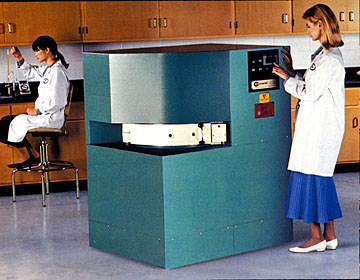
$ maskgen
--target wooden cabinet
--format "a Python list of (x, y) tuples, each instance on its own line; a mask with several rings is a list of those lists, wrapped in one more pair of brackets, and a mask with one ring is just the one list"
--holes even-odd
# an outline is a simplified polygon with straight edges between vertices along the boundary
[[(332, 9), (338, 20), (341, 32), (348, 32), (359, 31), (359, 0), (325, 0), (320, 2), (327, 5)], [(307, 31), (304, 19), (301, 18), (304, 12), (315, 4), (313, 0), (293, 0), (293, 12), (294, 20), (293, 33), (306, 33)]]
[[(10, 185), (11, 183), (11, 169), (9, 169), (7, 165), (13, 163), (12, 158), (12, 149), (6, 146), (8, 145), (1, 143), (0, 144), (0, 153), (1, 157), (0, 164), (0, 184)], [(0, 105), (0, 119), (4, 116), (9, 115), (10, 113), (10, 107), (6, 105)]]
[(293, 96), (291, 96), (291, 125), (292, 137), (293, 137), (295, 129), (295, 115), (296, 107), (298, 100), (298, 99)]
[(111, 41), (145, 39), (159, 38), (159, 32), (158, 1), (82, 1), (83, 21), (82, 29), (83, 33), (83, 41), (87, 42), (88, 41), (94, 42), (99, 41)]
[[(247, 35), (268, 35), (302, 33), (307, 32), (302, 16), (303, 12), (314, 4), (312, 0), (232, 0), (228, 1), (82, 1), (83, 33), (83, 41), (87, 42), (106, 41), (137, 40), (164, 38), (181, 38)], [(340, 27), (342, 32), (359, 31), (359, 0), (324, 0), (323, 2), (331, 7), (339, 19)]]
[(234, 35), (234, 24), (233, 26), (234, 16), (234, 1), (159, 1), (160, 20), (159, 24), (160, 30), (160, 37), (165, 38), (184, 37), (219, 36)]
[(82, 3), (83, 17), (83, 41), (110, 41), (183, 37), (232, 35), (233, 31), (230, 26), (233, 14), (234, 1), (86, 1)]
[(345, 20), (347, 16), (347, 31), (353, 32), (351, 31), (359, 32), (360, 28), (360, 20), (359, 22), (360, 13), (359, 0), (350, 0), (348, 1), (347, 14), (345, 14)]
[[(71, 105), (71, 110), (66, 125), (67, 132), (65, 136), (56, 137), (47, 139), (49, 146), (49, 158), (53, 160), (60, 160), (71, 161), (79, 170), (79, 179), (82, 180), (87, 179), (86, 166), (86, 149), (85, 136), (84, 113), (84, 106), (83, 102), (73, 102)], [(11, 185), (11, 170), (7, 166), (9, 163), (16, 162), (19, 155), (17, 153), (16, 149), (12, 149), (3, 144), (0, 144), (0, 151), (2, 160), (0, 164), (0, 185)], [(0, 117), (10, 114), (20, 114), (25, 112), (27, 107), (33, 107), (34, 103), (16, 103), (18, 104), (4, 105), (0, 105)], [(16, 175), (16, 184), (40, 183), (42, 181), (39, 173), (18, 172)], [(68, 171), (54, 172), (50, 172), (50, 181), (58, 181), (75, 180), (75, 176), (73, 170), (66, 170)], [(27, 136), (27, 138), (34, 148), (38, 149), (39, 145), (40, 139)]]
[(80, 1), (37, 1), (33, 2), (1, 2), (3, 14), (1, 18), (3, 20), (4, 38), (2, 42), (6, 44), (31, 44), (39, 35), (48, 35), (52, 37), (58, 42), (66, 42), (81, 41), (81, 36), (79, 32), (79, 28), (81, 24), (81, 8)]
[(291, 24), (292, 20), (291, 1), (282, 0), (284, 1), (263, 1), (235, 1), (236, 29), (236, 35), (249, 35), (284, 34), (290, 34), (292, 31), (292, 26)]
[(342, 144), (338, 158), (338, 163), (360, 163), (360, 140), (359, 136), (360, 132), (360, 123), (359, 125), (360, 117), (360, 88), (347, 88), (345, 92), (345, 127), (345, 131), (343, 139)]
[(0, 44), (4, 43), (4, 42), (5, 34), (4, 36), (5, 31), (3, 19), (3, 8), (1, 2), (0, 4)]

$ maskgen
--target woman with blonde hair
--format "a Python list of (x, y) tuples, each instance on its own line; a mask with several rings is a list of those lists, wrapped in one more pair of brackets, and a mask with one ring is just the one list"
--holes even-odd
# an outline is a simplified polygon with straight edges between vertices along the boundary
[[(304, 253), (314, 251), (323, 251), (327, 249), (336, 249), (338, 245), (334, 227), (334, 219), (341, 218), (342, 214), (339, 203), (333, 178), (333, 174), (344, 132), (344, 117), (345, 103), (344, 84), (345, 72), (343, 59), (339, 48), (344, 44), (341, 38), (338, 22), (335, 15), (329, 7), (323, 4), (318, 4), (305, 11), (303, 18), (305, 20), (308, 32), (313, 41), (320, 41), (321, 47), (311, 56), (311, 65), (302, 77), (293, 70), (290, 52), (283, 51), (286, 69), (281, 68), (278, 64), (274, 65), (273, 72), (284, 79), (284, 87), (287, 92), (299, 99), (296, 112), (295, 127), (288, 168), (291, 172), (289, 182), (286, 207), (285, 211), (288, 217), (294, 219), (301, 219), (310, 225), (311, 238), (300, 246), (288, 250), (297, 253)], [(322, 233), (320, 224), (324, 224), (324, 230)]]

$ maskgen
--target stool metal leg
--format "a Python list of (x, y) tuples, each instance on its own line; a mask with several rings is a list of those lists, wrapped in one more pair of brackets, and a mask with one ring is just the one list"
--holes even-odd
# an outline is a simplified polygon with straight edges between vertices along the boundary
[(12, 173), (12, 192), (13, 202), (16, 202), (16, 198), (15, 187), (15, 176), (16, 170), (13, 170)]
[(78, 170), (76, 167), (75, 171), (76, 187), (76, 198), (79, 199), (80, 197), (79, 183), (79, 179)]
[(48, 168), (48, 145), (46, 141), (44, 140), (41, 141), (40, 150), (40, 154), (42, 170), (45, 172), (45, 177), (46, 193), (48, 196), (49, 192), (49, 175), (46, 171)]
[(45, 177), (46, 191), (46, 195), (49, 195), (49, 173), (47, 172), (45, 172)]
[(41, 173), (42, 189), (42, 203), (43, 207), (46, 207), (45, 196), (45, 190), (44, 175), (45, 177), (44, 172)]

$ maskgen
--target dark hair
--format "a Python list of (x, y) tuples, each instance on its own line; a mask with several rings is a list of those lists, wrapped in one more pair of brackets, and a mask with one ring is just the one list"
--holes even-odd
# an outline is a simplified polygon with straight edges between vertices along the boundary
[(58, 51), (56, 42), (52, 37), (48, 36), (40, 36), (34, 41), (32, 45), (32, 49), (35, 51), (42, 50), (46, 50), (44, 49), (49, 48), (51, 52), (55, 57), (59, 58), (66, 69), (70, 66), (69, 65), (65, 60), (63, 55)]
[(323, 25), (323, 31), (319, 41), (326, 50), (332, 47), (340, 47), (344, 45), (341, 36), (339, 25), (336, 17), (332, 10), (328, 6), (324, 4), (317, 4), (305, 11), (303, 15), (303, 19), (309, 19), (310, 22), (315, 23), (321, 21)]

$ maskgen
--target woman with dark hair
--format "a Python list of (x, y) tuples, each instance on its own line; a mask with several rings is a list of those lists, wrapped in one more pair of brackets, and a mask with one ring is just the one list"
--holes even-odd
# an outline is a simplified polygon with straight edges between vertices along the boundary
[[(285, 80), (284, 87), (287, 92), (299, 99), (296, 113), (294, 138), (292, 144), (288, 168), (291, 172), (289, 183), (286, 208), (287, 217), (294, 219), (301, 219), (310, 225), (311, 238), (302, 245), (288, 249), (292, 252), (301, 253), (316, 251), (323, 251), (327, 249), (336, 249), (338, 245), (334, 227), (334, 219), (341, 218), (342, 214), (339, 203), (333, 178), (333, 174), (344, 132), (345, 106), (344, 80), (345, 76), (344, 62), (339, 48), (344, 44), (341, 38), (339, 27), (336, 17), (330, 8), (323, 4), (318, 4), (305, 11), (304, 16), (308, 32), (313, 41), (319, 41), (321, 46), (312, 56), (311, 65), (302, 77), (293, 70), (290, 53), (284, 50), (284, 60), (286, 69), (282, 69), (279, 65), (275, 64), (273, 72)], [(320, 224), (324, 224), (324, 230), (322, 233)]]
[(67, 103), (67, 97), (70, 85), (66, 70), (69, 66), (66, 62), (62, 54), (58, 52), (57, 45), (54, 39), (48, 36), (41, 36), (36, 39), (32, 45), (36, 57), (39, 62), (45, 62), (44, 66), (34, 66), (27, 63), (23, 58), (20, 52), (16, 47), (12, 47), (10, 52), (16, 59), (18, 68), (28, 80), (40, 81), (38, 89), (38, 98), (36, 99), (34, 108), (27, 108), (27, 114), (13, 115), (3, 117), (0, 121), (0, 141), (13, 147), (17, 148), (20, 154), (19, 162), (8, 165), (11, 168), (20, 168), (30, 166), (39, 161), (39, 153), (31, 147), (30, 143), (25, 138), (28, 130), (35, 128), (62, 128), (64, 121), (64, 110)]

